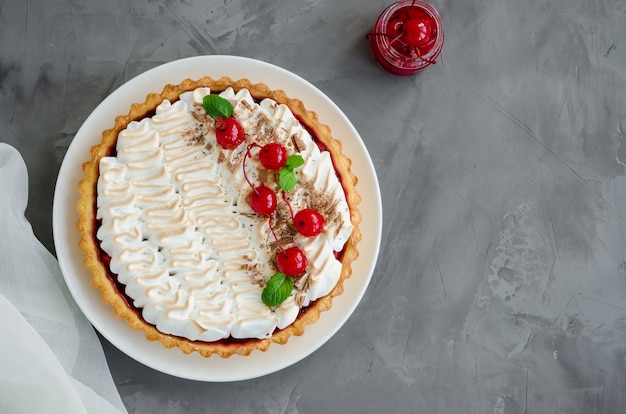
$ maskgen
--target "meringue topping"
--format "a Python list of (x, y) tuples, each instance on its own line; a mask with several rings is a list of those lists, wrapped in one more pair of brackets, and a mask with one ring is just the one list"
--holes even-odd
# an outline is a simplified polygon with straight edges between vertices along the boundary
[[(125, 292), (146, 321), (162, 332), (200, 341), (211, 342), (226, 338), (244, 339), (269, 337), (275, 329), (283, 329), (296, 319), (301, 308), (329, 293), (340, 278), (342, 264), (334, 254), (342, 250), (353, 229), (346, 197), (328, 151), (321, 151), (315, 141), (287, 106), (270, 99), (256, 101), (246, 88), (236, 92), (230, 88), (219, 94), (233, 104), (235, 115), (246, 131), (246, 141), (235, 149), (225, 150), (215, 143), (215, 124), (202, 108), (202, 98), (212, 91), (204, 87), (182, 94), (177, 102), (162, 101), (152, 117), (132, 122), (119, 134), (114, 156), (101, 158), (97, 194), (97, 218), (101, 223), (97, 235), (102, 250), (111, 257), (110, 270), (125, 287)], [(250, 189), (243, 176), (242, 165), (247, 145), (253, 142), (262, 145), (273, 141), (282, 144), (289, 154), (300, 153), (306, 162), (298, 170), (298, 186), (287, 194), (295, 212), (305, 208), (316, 208), (325, 218), (325, 230), (316, 237), (305, 237), (289, 230), (289, 224), (276, 213), (276, 226), (283, 229), (286, 238), (304, 251), (309, 261), (307, 272), (296, 280), (291, 296), (276, 308), (270, 308), (261, 302), (261, 293), (266, 282), (276, 271), (273, 259), (277, 247), (269, 228), (268, 219), (253, 212), (246, 200)], [(272, 173), (264, 169), (255, 157), (246, 161), (251, 172), (249, 178), (279, 191)]]

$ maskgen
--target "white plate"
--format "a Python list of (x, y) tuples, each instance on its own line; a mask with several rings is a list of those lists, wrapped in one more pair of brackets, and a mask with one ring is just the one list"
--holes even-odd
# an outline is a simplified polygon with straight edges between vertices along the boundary
[[(377, 177), (370, 157), (358, 133), (340, 109), (326, 96), (311, 84), (291, 72), (267, 63), (247, 58), (228, 56), (201, 56), (174, 61), (149, 70), (124, 84), (104, 100), (86, 120), (77, 133), (67, 152), (59, 173), (54, 196), (53, 217), (54, 240), (59, 263), (69, 289), (81, 310), (99, 332), (118, 348), (132, 358), (152, 368), (178, 377), (203, 381), (224, 382), (255, 378), (272, 373), (298, 362), (319, 348), (337, 332), (353, 312), (360, 301), (370, 281), (379, 251), (382, 225), (382, 208)], [(75, 206), (78, 199), (77, 184), (82, 177), (81, 164), (89, 159), (89, 149), (100, 141), (102, 130), (112, 127), (114, 117), (126, 112), (132, 103), (142, 101), (149, 92), (159, 92), (168, 83), (176, 84), (187, 78), (197, 79), (207, 75), (216, 78), (226, 75), (234, 79), (247, 78), (254, 83), (264, 83), (273, 89), (284, 89), (289, 97), (300, 98), (308, 109), (318, 112), (320, 121), (330, 126), (334, 136), (343, 141), (343, 152), (353, 160), (352, 170), (359, 179), (358, 190), (362, 197), (360, 208), (363, 218), (361, 229), (363, 236), (358, 246), (361, 255), (353, 264), (353, 275), (345, 283), (344, 293), (333, 300), (333, 307), (322, 315), (317, 323), (308, 326), (303, 336), (291, 338), (286, 345), (272, 344), (267, 352), (256, 351), (246, 358), (236, 355), (228, 359), (217, 357), (203, 358), (196, 353), (185, 355), (178, 349), (165, 349), (160, 342), (147, 341), (143, 334), (128, 327), (125, 321), (115, 317), (110, 306), (100, 301), (100, 292), (91, 285), (89, 272), (83, 265), (83, 255), (77, 246), (79, 236), (75, 228), (78, 217)]]

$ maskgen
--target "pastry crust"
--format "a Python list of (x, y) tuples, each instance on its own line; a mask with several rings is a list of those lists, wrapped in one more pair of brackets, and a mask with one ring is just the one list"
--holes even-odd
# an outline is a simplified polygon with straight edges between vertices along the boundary
[[(301, 100), (290, 98), (281, 90), (271, 90), (266, 84), (254, 84), (246, 79), (234, 80), (228, 77), (217, 79), (206, 77), (197, 80), (187, 79), (177, 85), (167, 85), (160, 94), (149, 94), (144, 102), (131, 105), (128, 114), (116, 117), (114, 128), (103, 131), (101, 143), (91, 148), (91, 159), (83, 164), (84, 177), (79, 184), (80, 199), (77, 205), (79, 216), (77, 227), (81, 237), (78, 245), (85, 255), (84, 262), (91, 273), (93, 285), (100, 289), (102, 301), (113, 306), (115, 315), (126, 320), (129, 326), (143, 332), (148, 340), (159, 341), (167, 348), (177, 347), (186, 354), (197, 352), (206, 357), (217, 355), (226, 358), (234, 354), (248, 355), (255, 350), (265, 351), (272, 343), (285, 344), (292, 335), (298, 336), (304, 333), (306, 325), (317, 322), (322, 312), (331, 308), (333, 298), (343, 293), (343, 283), (352, 273), (351, 264), (358, 256), (357, 244), (362, 236), (358, 227), (361, 220), (358, 204), (361, 200), (356, 190), (357, 179), (351, 172), (351, 160), (342, 153), (341, 142), (333, 138), (329, 127), (320, 123), (317, 114), (307, 110)], [(96, 211), (97, 186), (100, 159), (114, 152), (118, 134), (131, 122), (149, 116), (163, 100), (176, 101), (182, 92), (193, 90), (199, 87), (209, 87), (212, 92), (220, 92), (230, 87), (237, 91), (247, 88), (255, 99), (270, 98), (289, 107), (294, 114), (330, 152), (336, 171), (340, 178), (350, 210), (351, 219), (354, 229), (344, 248), (342, 258), (342, 271), (338, 282), (329, 294), (315, 301), (308, 307), (303, 309), (297, 319), (285, 329), (277, 330), (267, 339), (225, 340), (210, 342), (191, 341), (185, 338), (162, 333), (142, 318), (139, 311), (127, 303), (126, 298), (119, 292), (115, 282), (111, 279), (108, 267), (101, 259), (99, 243), (96, 237), (97, 226)]]

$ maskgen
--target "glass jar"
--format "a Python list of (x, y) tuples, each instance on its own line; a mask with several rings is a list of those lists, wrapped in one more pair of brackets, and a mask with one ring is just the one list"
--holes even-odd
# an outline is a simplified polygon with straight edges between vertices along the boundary
[(382, 67), (391, 73), (399, 75), (412, 75), (435, 63), (442, 49), (444, 41), (443, 23), (440, 15), (432, 5), (420, 0), (401, 0), (391, 5), (382, 12), (373, 29), (367, 36), (370, 41), (373, 56)]

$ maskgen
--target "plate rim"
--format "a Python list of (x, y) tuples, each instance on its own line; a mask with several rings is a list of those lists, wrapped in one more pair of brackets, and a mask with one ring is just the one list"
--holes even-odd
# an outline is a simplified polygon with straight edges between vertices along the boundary
[[(139, 74), (121, 85), (106, 97), (89, 115), (78, 130), (69, 146), (61, 165), (55, 186), (53, 202), (53, 238), (60, 267), (66, 284), (79, 308), (96, 330), (119, 350), (137, 362), (164, 373), (186, 379), (210, 382), (226, 382), (253, 379), (279, 371), (300, 361), (321, 347), (339, 331), (360, 303), (371, 280), (379, 253), (382, 231), (382, 204), (377, 176), (370, 156), (357, 130), (337, 105), (318, 88), (294, 73), (270, 63), (246, 57), (227, 55), (204, 55), (180, 59), (162, 64)], [(82, 253), (77, 246), (78, 234), (74, 227), (78, 218), (75, 205), (78, 200), (77, 180), (70, 180), (82, 176), (81, 163), (88, 160), (89, 149), (100, 141), (100, 131), (106, 128), (107, 123), (112, 125), (114, 117), (122, 113), (117, 108), (128, 108), (132, 103), (142, 99), (150, 92), (159, 92), (167, 83), (176, 84), (187, 78), (201, 78), (193, 74), (220, 70), (233, 79), (248, 78), (254, 83), (264, 83), (273, 89), (284, 89), (288, 96), (303, 100), (307, 109), (317, 113), (321, 122), (330, 126), (334, 137), (337, 130), (347, 134), (348, 140), (342, 141), (344, 153), (351, 152), (350, 158), (360, 156), (359, 163), (353, 158), (352, 169), (361, 170), (357, 189), (362, 198), (359, 208), (364, 218), (360, 227), (364, 236), (358, 246), (360, 256), (352, 265), (354, 274), (344, 282), (344, 293), (333, 299), (333, 307), (322, 313), (318, 322), (307, 326), (302, 336), (292, 338), (284, 345), (272, 344), (266, 352), (255, 351), (249, 356), (233, 356), (227, 360), (216, 356), (204, 358), (195, 353), (186, 355), (176, 348), (168, 350), (159, 342), (148, 341), (141, 332), (130, 329), (124, 320), (115, 317), (110, 306), (100, 300), (99, 291), (91, 285), (91, 276), (82, 263)], [(198, 370), (191, 367), (159, 363), (162, 356), (195, 366), (200, 360), (207, 369)], [(276, 349), (289, 350), (287, 358), (276, 358), (285, 352), (276, 353)], [(98, 134), (89, 134), (89, 129), (99, 124)], [(119, 336), (132, 332), (132, 338), (128, 340)], [(232, 72), (253, 75), (249, 76), (233, 76)], [(241, 365), (246, 365), (247, 369), (231, 369)], [(342, 312), (336, 311), (339, 303)], [(362, 271), (356, 276), (355, 269)], [(313, 338), (314, 333), (322, 336)]]

